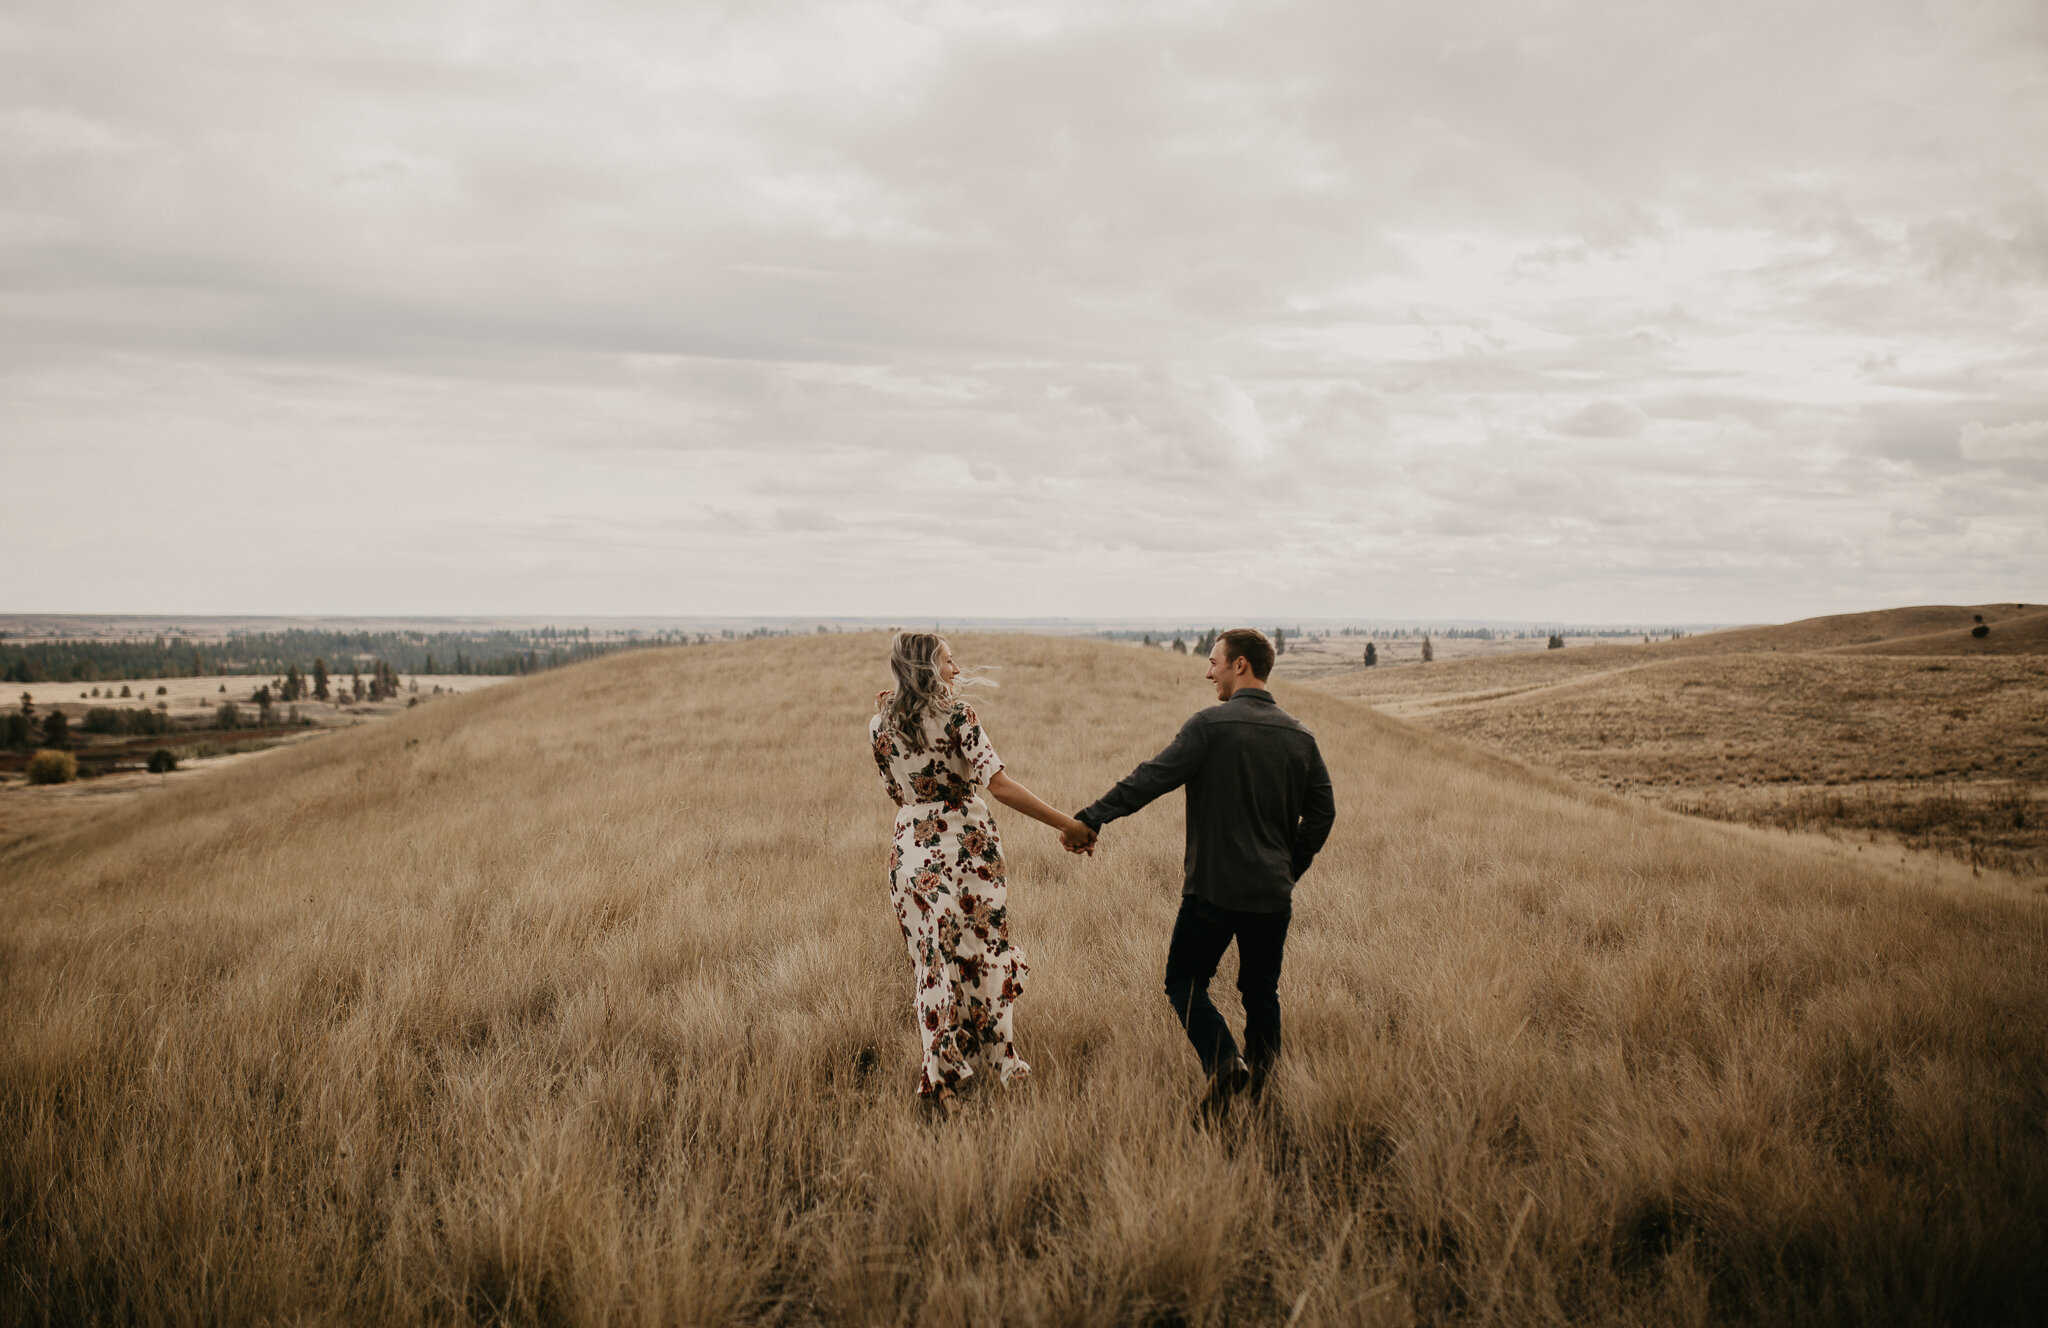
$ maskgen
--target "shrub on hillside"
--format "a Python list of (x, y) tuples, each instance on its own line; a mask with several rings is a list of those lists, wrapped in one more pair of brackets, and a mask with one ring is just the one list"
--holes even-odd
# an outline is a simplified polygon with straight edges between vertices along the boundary
[(176, 770), (178, 762), (176, 755), (168, 749), (160, 748), (152, 752), (147, 763), (148, 772), (162, 774)]
[(77, 775), (77, 760), (70, 752), (45, 749), (35, 753), (28, 762), (27, 775), (29, 783), (40, 785), (54, 785), (72, 781)]
[(230, 701), (220, 704), (215, 713), (216, 727), (225, 730), (231, 730), (241, 727), (241, 713), (235, 703)]
[(1980, 624), (1973, 628), (1971, 635), (1977, 639), (1982, 639), (1988, 636), (1990, 630), (1989, 625)]

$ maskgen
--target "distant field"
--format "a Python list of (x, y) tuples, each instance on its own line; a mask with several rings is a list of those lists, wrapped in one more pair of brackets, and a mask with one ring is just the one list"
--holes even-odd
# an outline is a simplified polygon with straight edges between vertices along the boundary
[[(1288, 1047), (1268, 1110), (1218, 1132), (1195, 1123), (1195, 1063), (1158, 990), (1180, 872), (1179, 799), (1109, 828), (1094, 860), (1064, 856), (1046, 831), (1004, 812), (1015, 928), (1033, 963), (1017, 1026), (1038, 1079), (1022, 1094), (975, 1089), (965, 1119), (933, 1125), (916, 1112), (908, 964), (882, 885), (890, 814), (863, 736), (884, 640), (845, 635), (626, 654), (524, 679), (263, 756), (102, 817), (0, 871), (0, 1112), (0, 1323), (1548, 1324), (2032, 1323), (2047, 1317), (2048, 913), (2042, 899), (1944, 862), (1677, 817), (1509, 764), (1301, 685), (1280, 694), (1320, 735), (1340, 799), (1336, 834), (1302, 887), (1284, 984)], [(1107, 644), (1009, 637), (956, 640), (962, 661), (1004, 666), (979, 709), (1013, 775), (1069, 808), (1100, 792), (1209, 699), (1197, 660)]]
[[(1670, 808), (1761, 825), (1794, 826), (1938, 851), (1970, 863), (2034, 875), (2048, 872), (2048, 652), (2048, 637), (2038, 631), (2048, 614), (2027, 605), (1874, 614), (1715, 634), (1646, 645), (1606, 645), (1322, 676), (1319, 687), (1606, 789), (1644, 796)], [(1982, 641), (1969, 634), (1978, 611), (1994, 625)]]
[[(54, 710), (64, 713), (72, 726), (71, 748), (85, 777), (66, 786), (28, 786), (22, 773), (39, 741), (14, 751), (0, 750), (0, 861), (77, 823), (164, 792), (173, 784), (201, 778), (225, 763), (238, 763), (255, 749), (319, 735), (322, 730), (389, 718), (418, 696), (430, 701), (502, 682), (504, 678), (480, 675), (407, 676), (405, 683), (420, 688), (380, 702), (341, 700), (350, 675), (337, 675), (334, 702), (306, 701), (276, 706), (274, 727), (263, 727), (250, 693), (270, 680), (244, 676), (124, 679), (95, 683), (8, 683), (0, 693), (0, 707), (16, 708), (26, 696), (38, 722)], [(174, 723), (170, 732), (144, 737), (85, 732), (84, 719), (92, 709), (134, 710), (159, 706)], [(149, 754), (159, 747), (175, 752), (181, 768), (165, 778), (144, 771)], [(240, 710), (244, 727), (224, 732), (214, 726), (217, 706), (231, 700)], [(295, 711), (311, 730), (287, 722)]]

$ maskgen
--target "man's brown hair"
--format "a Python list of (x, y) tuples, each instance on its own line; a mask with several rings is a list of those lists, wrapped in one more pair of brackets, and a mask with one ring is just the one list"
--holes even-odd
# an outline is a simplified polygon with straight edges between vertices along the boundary
[(1218, 639), (1224, 644), (1226, 662), (1235, 659), (1245, 659), (1257, 680), (1263, 682), (1268, 679), (1275, 661), (1275, 650), (1264, 634), (1256, 629), (1240, 628), (1223, 632)]

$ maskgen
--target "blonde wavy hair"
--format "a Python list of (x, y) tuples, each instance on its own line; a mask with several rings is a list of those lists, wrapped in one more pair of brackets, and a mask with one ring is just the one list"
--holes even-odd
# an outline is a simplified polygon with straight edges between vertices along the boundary
[(934, 714), (949, 708), (958, 698), (958, 688), (965, 686), (996, 686), (992, 680), (963, 673), (949, 686), (941, 676), (938, 655), (945, 638), (930, 632), (899, 632), (891, 639), (889, 660), (896, 687), (882, 695), (878, 709), (886, 726), (899, 735), (916, 753), (926, 751), (925, 721)]

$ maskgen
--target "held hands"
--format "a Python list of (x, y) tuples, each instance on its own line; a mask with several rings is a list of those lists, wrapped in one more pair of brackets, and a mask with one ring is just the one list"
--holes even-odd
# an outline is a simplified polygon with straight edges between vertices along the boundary
[(1069, 824), (1061, 831), (1061, 841), (1066, 850), (1072, 853), (1091, 856), (1098, 836), (1096, 831), (1077, 819), (1070, 819)]

